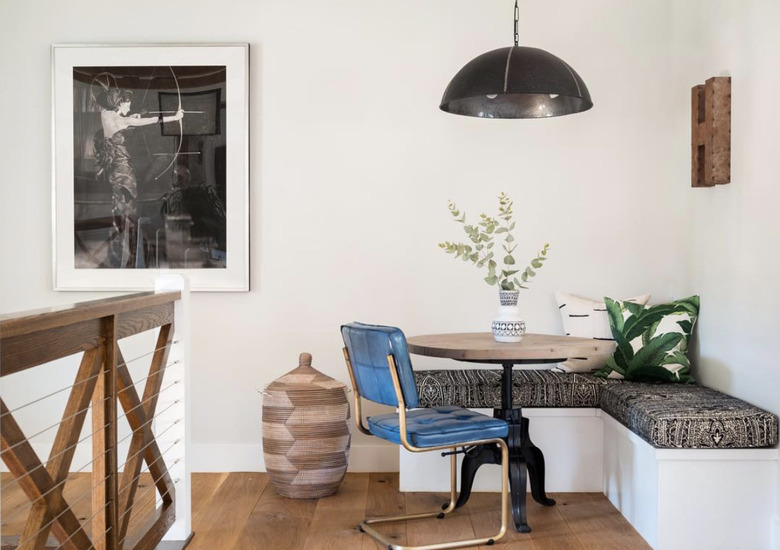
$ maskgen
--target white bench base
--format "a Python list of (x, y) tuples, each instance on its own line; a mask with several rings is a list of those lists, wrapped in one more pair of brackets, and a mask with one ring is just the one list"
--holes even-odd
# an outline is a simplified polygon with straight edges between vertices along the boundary
[(771, 550), (775, 500), (777, 495), (778, 449), (656, 449), (607, 414), (602, 412), (603, 428), (604, 492), (613, 504), (655, 550)]
[[(544, 451), (546, 466), (546, 491), (551, 492), (603, 492), (616, 507), (655, 550), (780, 550), (776, 504), (778, 481), (779, 449), (656, 449), (600, 409), (526, 409), (522, 412), (530, 419), (530, 435), (535, 444)], [(439, 453), (410, 453), (402, 449), (400, 456), (400, 491), (447, 491), (449, 487), (449, 471)], [(474, 482), (474, 491), (499, 491), (498, 466), (481, 468)], [(485, 414), (492, 414), (491, 410), (475, 409)]]

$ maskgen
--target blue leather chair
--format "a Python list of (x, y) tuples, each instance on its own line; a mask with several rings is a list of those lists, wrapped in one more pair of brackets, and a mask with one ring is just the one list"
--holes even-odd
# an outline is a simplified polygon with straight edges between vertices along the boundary
[[(360, 529), (391, 550), (413, 549), (428, 550), (492, 544), (506, 534), (508, 522), (508, 450), (504, 439), (509, 431), (506, 422), (464, 408), (451, 406), (427, 408), (419, 408), (419, 399), (405, 337), (400, 328), (353, 323), (340, 327), (345, 346), (344, 353), (354, 392), (354, 415), (358, 429), (363, 433), (376, 436), (400, 445), (412, 452), (447, 451), (450, 456), (451, 481), (450, 502), (438, 510), (427, 513), (363, 520)], [(501, 504), (501, 528), (492, 537), (446, 542), (422, 546), (404, 546), (393, 543), (370, 526), (376, 524), (434, 517), (443, 518), (456, 508), (456, 447), (468, 447), (482, 444), (497, 444), (501, 451), (502, 481)], [(363, 422), (361, 406), (362, 399), (397, 407), (397, 412), (366, 417), (367, 427)]]

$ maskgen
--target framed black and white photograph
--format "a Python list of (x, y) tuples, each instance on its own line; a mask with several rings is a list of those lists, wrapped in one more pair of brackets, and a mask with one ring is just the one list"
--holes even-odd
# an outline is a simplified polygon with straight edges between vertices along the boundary
[(138, 290), (154, 288), (154, 279), (162, 272), (178, 272), (187, 276), (193, 291), (244, 291), (249, 289), (248, 220), (248, 44), (227, 45), (59, 45), (53, 47), (54, 249), (54, 290)]

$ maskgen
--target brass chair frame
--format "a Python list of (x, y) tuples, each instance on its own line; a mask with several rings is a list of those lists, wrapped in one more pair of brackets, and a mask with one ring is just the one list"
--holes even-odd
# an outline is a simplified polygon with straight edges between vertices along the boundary
[[(370, 519), (366, 519), (360, 524), (359, 529), (370, 536), (390, 550), (436, 550), (493, 544), (506, 534), (509, 520), (508, 467), (508, 446), (502, 438), (483, 439), (464, 442), (458, 445), (463, 447), (476, 445), (497, 444), (501, 451), (502, 484), (501, 493), (501, 528), (494, 536), (418, 546), (409, 546), (396, 544), (375, 530), (371, 525), (436, 517), (440, 519), (453, 511), (457, 500), (456, 489), (456, 446), (415, 447), (408, 441), (406, 425), (406, 407), (394, 357), (391, 353), (387, 359), (398, 403), (399, 429), (400, 440), (404, 448), (411, 452), (424, 452), (442, 450), (450, 451), (450, 502), (440, 510), (424, 513)], [(368, 435), (373, 435), (363, 423), (362, 406), (361, 399), (347, 348), (343, 347), (343, 351), (353, 389), (354, 401), (354, 418), (359, 431)]]

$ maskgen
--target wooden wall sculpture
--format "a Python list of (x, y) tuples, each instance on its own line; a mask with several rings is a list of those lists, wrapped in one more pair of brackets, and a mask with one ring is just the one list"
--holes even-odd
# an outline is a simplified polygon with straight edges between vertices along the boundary
[(710, 187), (717, 185), (730, 183), (731, 123), (731, 77), (712, 77), (703, 84), (692, 87), (692, 187)]

